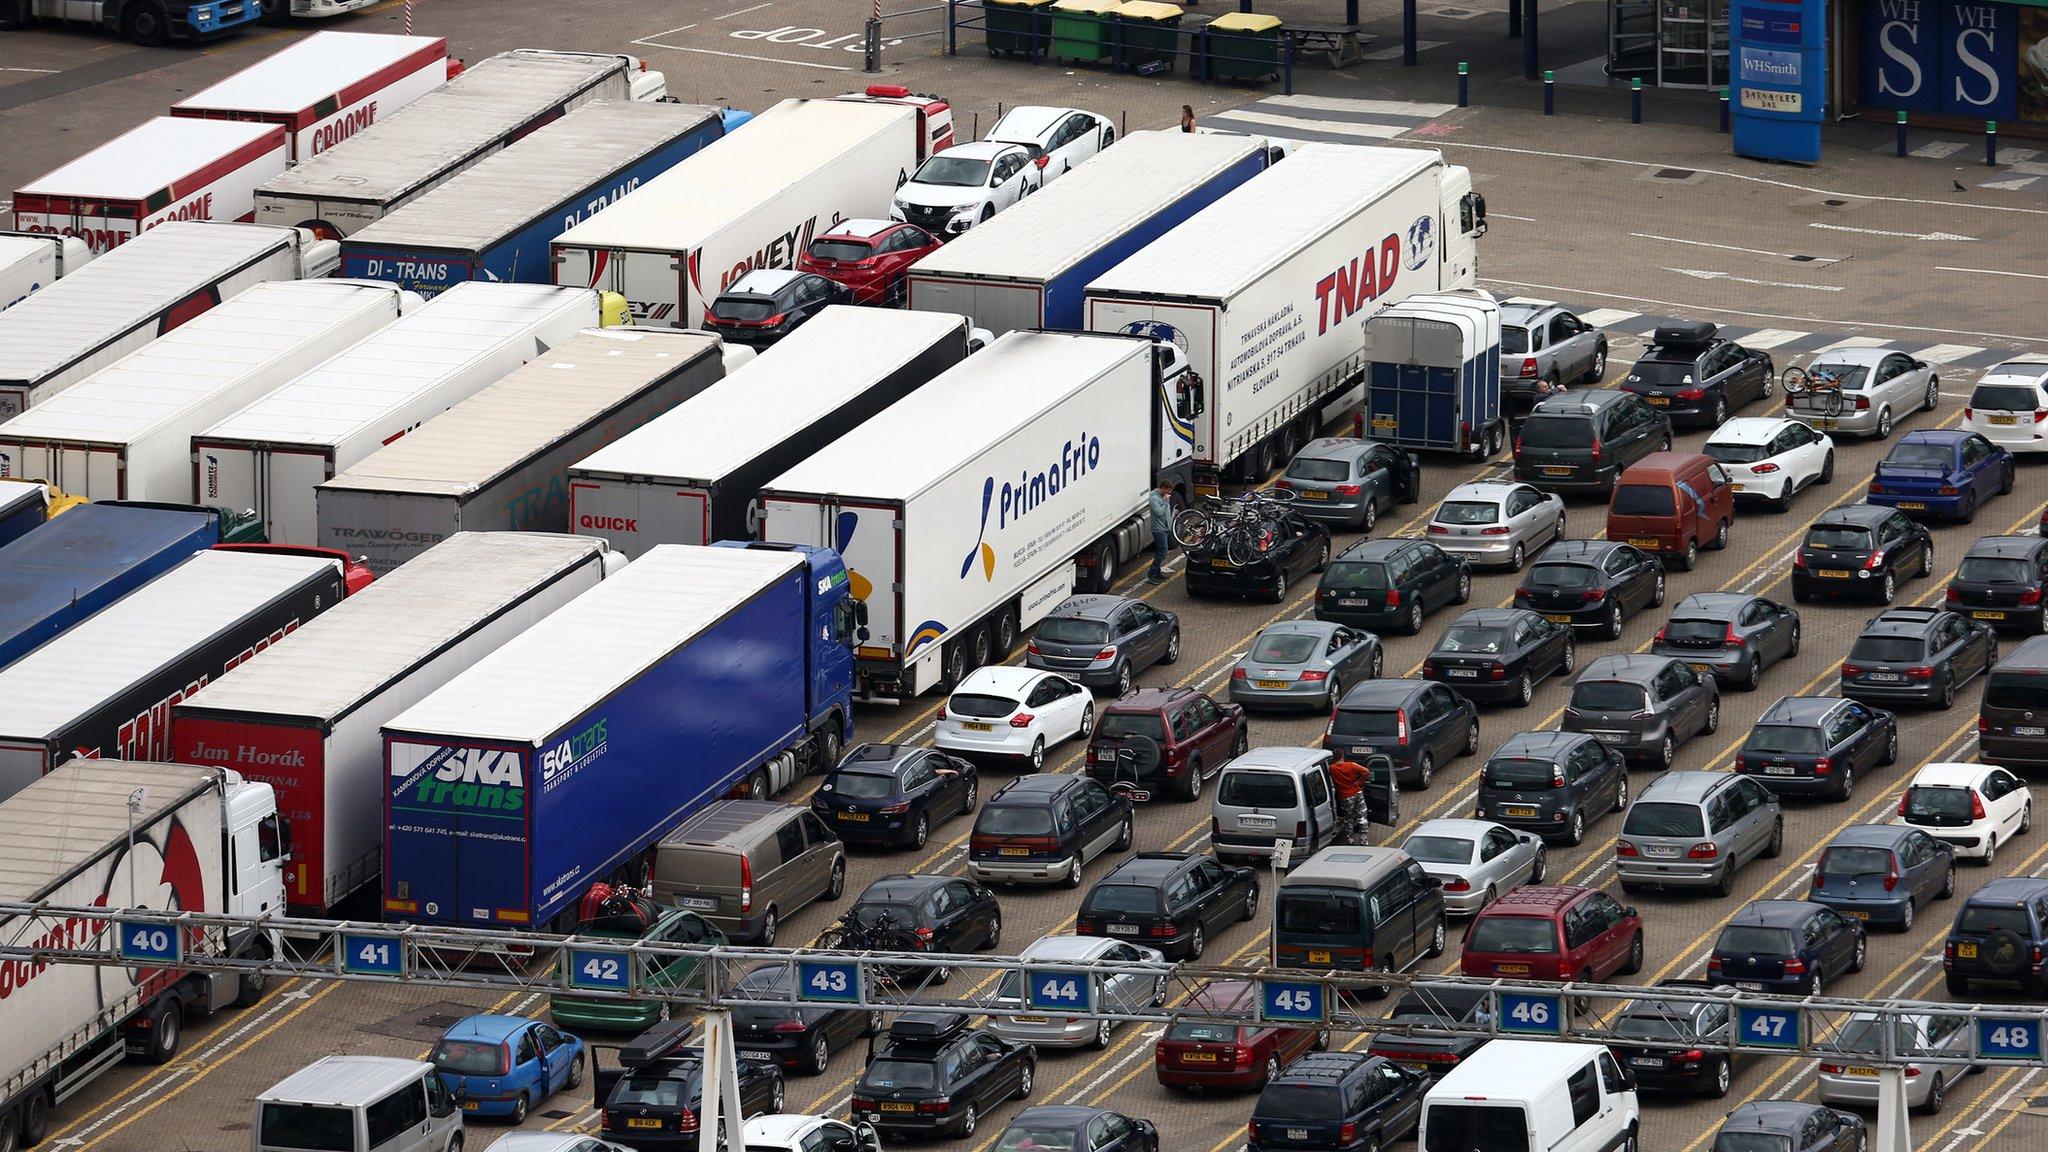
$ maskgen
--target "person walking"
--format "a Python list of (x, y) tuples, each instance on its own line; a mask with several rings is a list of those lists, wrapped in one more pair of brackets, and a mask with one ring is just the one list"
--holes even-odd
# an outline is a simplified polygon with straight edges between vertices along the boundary
[(1165, 568), (1171, 544), (1172, 522), (1171, 485), (1161, 482), (1147, 497), (1149, 527), (1153, 537), (1153, 558), (1147, 580), (1154, 585), (1167, 582)]
[(1340, 842), (1351, 845), (1363, 845), (1367, 843), (1364, 789), (1369, 779), (1369, 770), (1364, 766), (1347, 758), (1339, 758), (1331, 766), (1332, 787), (1337, 801)]
[(1181, 109), (1180, 124), (1182, 133), (1194, 133), (1196, 129), (1196, 117), (1190, 105), (1184, 104)]

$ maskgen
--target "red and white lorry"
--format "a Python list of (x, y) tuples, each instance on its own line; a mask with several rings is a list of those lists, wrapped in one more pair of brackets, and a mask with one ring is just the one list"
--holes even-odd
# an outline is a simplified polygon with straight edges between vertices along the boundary
[(330, 31), (323, 31), (301, 39), (237, 73), (172, 105), (172, 117), (281, 125), (287, 134), (288, 162), (295, 163), (325, 151), (445, 83), (450, 65), (444, 38)]
[(264, 123), (156, 117), (16, 190), (13, 205), (17, 229), (80, 238), (94, 254), (104, 253), (163, 223), (186, 220), (253, 221), (257, 187), (286, 169), (288, 138), (283, 127)]

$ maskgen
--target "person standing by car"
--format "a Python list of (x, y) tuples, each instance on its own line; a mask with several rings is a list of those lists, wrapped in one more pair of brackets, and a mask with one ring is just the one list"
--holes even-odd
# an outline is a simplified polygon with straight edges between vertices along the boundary
[(1348, 758), (1338, 758), (1331, 766), (1330, 771), (1333, 791), (1337, 800), (1342, 843), (1363, 846), (1368, 841), (1366, 828), (1364, 787), (1370, 776), (1366, 767)]
[(1147, 497), (1149, 525), (1153, 538), (1153, 558), (1148, 578), (1149, 582), (1156, 585), (1167, 581), (1165, 566), (1171, 544), (1171, 532), (1172, 510), (1170, 485), (1161, 482)]

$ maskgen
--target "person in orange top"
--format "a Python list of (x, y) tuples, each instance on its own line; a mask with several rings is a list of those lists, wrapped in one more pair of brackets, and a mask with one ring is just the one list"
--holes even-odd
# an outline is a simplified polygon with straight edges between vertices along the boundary
[(1369, 769), (1357, 762), (1341, 757), (1332, 764), (1331, 771), (1332, 784), (1336, 799), (1342, 843), (1362, 845), (1367, 842), (1365, 822), (1365, 788), (1369, 780)]

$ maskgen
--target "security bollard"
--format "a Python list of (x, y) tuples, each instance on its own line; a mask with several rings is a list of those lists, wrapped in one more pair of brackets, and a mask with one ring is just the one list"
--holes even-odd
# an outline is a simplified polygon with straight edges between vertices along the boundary
[(1469, 93), (1468, 89), (1469, 75), (1469, 63), (1461, 61), (1458, 65), (1458, 94), (1457, 103), (1460, 108), (1469, 106)]
[(1288, 39), (1283, 45), (1282, 63), (1283, 67), (1283, 95), (1294, 95), (1293, 75), (1294, 55), (1293, 43)]
[(1900, 158), (1905, 158), (1908, 154), (1908, 114), (1904, 111), (1897, 111), (1896, 116), (1896, 155)]
[(1987, 120), (1985, 130), (1985, 163), (1987, 167), (1995, 167), (1997, 163), (1997, 122), (1993, 120)]
[(1543, 74), (1543, 111), (1545, 116), (1554, 115), (1555, 97), (1555, 79), (1554, 70), (1545, 70)]
[(1642, 123), (1642, 81), (1640, 77), (1631, 79), (1631, 122), (1637, 124)]
[(1730, 131), (1730, 119), (1729, 90), (1726, 86), (1719, 90), (1719, 132), (1726, 133)]

